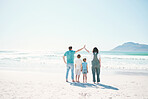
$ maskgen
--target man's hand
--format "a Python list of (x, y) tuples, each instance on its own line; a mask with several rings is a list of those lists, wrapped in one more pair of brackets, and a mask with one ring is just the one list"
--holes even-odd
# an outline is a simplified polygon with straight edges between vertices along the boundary
[(74, 52), (76, 53), (84, 49), (85, 48), (85, 44), (84, 47)]

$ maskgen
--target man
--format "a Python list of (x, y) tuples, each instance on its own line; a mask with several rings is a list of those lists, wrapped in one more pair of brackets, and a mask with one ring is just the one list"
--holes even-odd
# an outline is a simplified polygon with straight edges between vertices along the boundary
[[(65, 63), (66, 65), (67, 63), (67, 68), (66, 77), (66, 82), (68, 82), (68, 77), (69, 71), (71, 68), (71, 78), (73, 83), (74, 81), (74, 54), (80, 51), (85, 48), (85, 46), (82, 48), (76, 51), (74, 51), (72, 50), (72, 46), (70, 46), (69, 49), (69, 51), (65, 52), (64, 57), (63, 55), (63, 59)], [(65, 55), (67, 58), (67, 62), (65, 60)]]

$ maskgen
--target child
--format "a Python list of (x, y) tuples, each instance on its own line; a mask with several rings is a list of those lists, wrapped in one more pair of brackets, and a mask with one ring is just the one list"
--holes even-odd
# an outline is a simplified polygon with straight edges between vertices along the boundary
[(86, 61), (86, 58), (84, 58), (83, 61), (84, 61), (81, 66), (81, 70), (83, 74), (83, 84), (84, 82), (87, 83), (87, 77), (88, 69), (88, 65)]
[[(81, 55), (79, 54), (78, 53), (77, 58), (75, 61), (75, 70), (76, 78), (76, 82), (80, 82), (79, 81), (81, 70), (81, 68), (82, 60), (80, 59)], [(78, 81), (77, 79), (78, 76)]]

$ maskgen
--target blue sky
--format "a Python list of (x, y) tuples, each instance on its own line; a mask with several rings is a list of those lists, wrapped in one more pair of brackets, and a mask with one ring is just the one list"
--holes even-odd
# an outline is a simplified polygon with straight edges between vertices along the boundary
[(119, 45), (129, 41), (144, 44), (148, 44), (148, 5), (148, 0), (0, 0), (0, 50), (67, 50), (68, 45), (72, 45), (75, 50), (82, 47), (86, 43), (87, 48), (91, 50), (95, 45), (101, 50), (109, 50)]

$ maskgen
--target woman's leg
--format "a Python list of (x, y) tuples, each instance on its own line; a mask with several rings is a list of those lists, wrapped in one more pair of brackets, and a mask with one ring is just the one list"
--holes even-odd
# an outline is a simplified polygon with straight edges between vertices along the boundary
[(97, 78), (97, 83), (100, 82), (100, 68), (98, 67), (96, 68)]
[(92, 68), (93, 80), (94, 84), (96, 82), (95, 77), (95, 67), (92, 66)]

